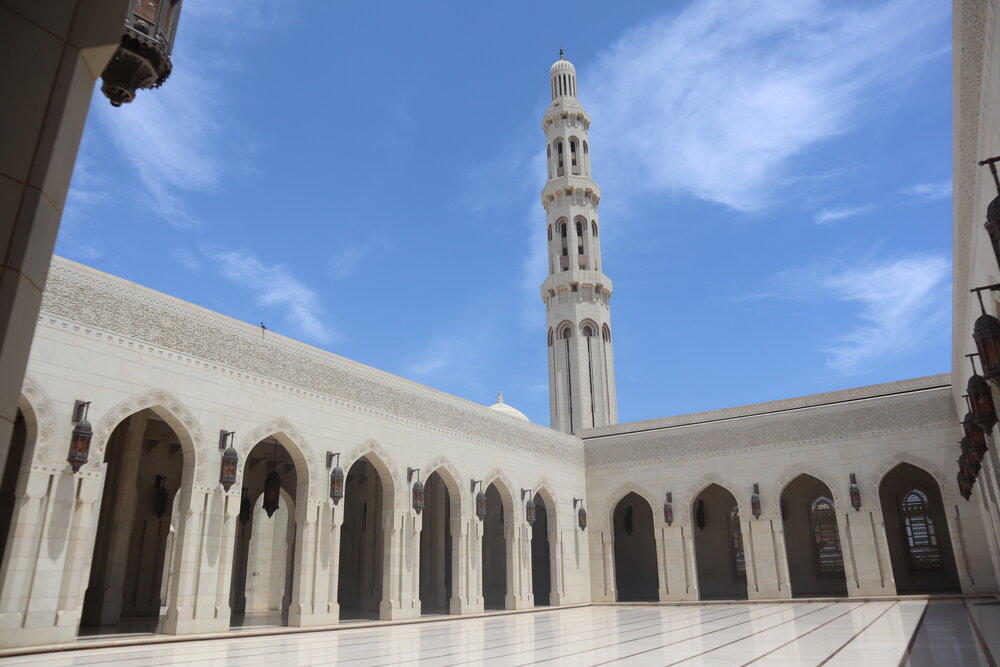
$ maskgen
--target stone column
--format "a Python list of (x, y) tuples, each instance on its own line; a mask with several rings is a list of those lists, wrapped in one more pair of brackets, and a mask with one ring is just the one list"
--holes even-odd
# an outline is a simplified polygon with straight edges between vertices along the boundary
[[(942, 505), (951, 539), (954, 558), (962, 592), (967, 593), (974, 593), (981, 591), (975, 580), (965, 545), (965, 525), (969, 511), (969, 504), (963, 502), (964, 508), (959, 504), (945, 504), (942, 498)], [(982, 510), (986, 510), (985, 496)]]
[[(343, 502), (333, 506), (332, 501), (327, 501), (327, 508), (324, 516), (328, 518), (328, 522), (321, 537), (326, 544), (327, 584), (325, 603), (325, 612), (332, 622), (339, 622), (339, 580), (341, 529), (344, 519), (344, 507)], [(319, 563), (325, 563), (322, 558)]]
[(667, 585), (661, 584), (661, 601), (675, 601), (696, 599), (696, 594), (689, 585), (687, 570), (688, 566), (686, 554), (685, 533), (684, 527), (676, 523), (672, 526), (661, 525), (662, 536), (657, 550), (662, 549), (664, 556), (664, 564), (661, 574)]
[[(407, 617), (419, 617), (422, 609), (422, 602), (420, 598), (420, 545), (423, 523), (423, 517), (412, 510), (403, 513), (403, 539), (401, 556), (399, 561), (401, 584), (401, 608), (408, 611)], [(436, 549), (440, 550), (444, 545), (435, 545)]]
[(565, 604), (564, 575), (564, 556), (563, 551), (564, 545), (561, 531), (554, 526), (550, 526), (548, 533), (550, 552), (550, 578), (551, 582), (550, 601), (550, 606), (558, 606)]
[[(748, 592), (751, 599), (778, 599), (791, 597), (790, 585), (786, 584), (787, 578), (782, 580), (779, 570), (779, 550), (784, 554), (784, 545), (783, 536), (776, 531), (772, 517), (764, 515), (759, 518), (746, 521), (746, 532), (744, 536), (744, 553), (752, 552), (752, 565), (755, 590), (749, 587), (751, 563), (750, 559), (747, 560), (748, 578)], [(751, 542), (745, 541), (748, 533)]]
[(320, 525), (321, 501), (304, 499), (300, 502), (305, 505), (305, 512), (300, 511), (296, 502), (296, 516), (288, 519), (295, 522), (294, 562), (292, 592), (288, 612), (288, 625), (296, 627), (319, 625), (329, 622), (325, 617), (317, 618), (316, 601), (317, 584), (322, 573), (317, 565), (317, 550), (319, 545), (318, 532)]
[(460, 533), (459, 546), (455, 551), (456, 565), (453, 570), (453, 576), (457, 576), (459, 585), (455, 587), (452, 600), (451, 612), (455, 614), (469, 614), (482, 613), (484, 609), (484, 601), (482, 587), (482, 546), (483, 524), (475, 515), (465, 518), (452, 519), (453, 541)]
[(669, 590), (667, 570), (667, 559), (665, 551), (665, 539), (663, 531), (666, 527), (657, 521), (654, 512), (653, 525), (653, 530), (657, 569), (657, 580), (658, 600), (662, 602), (669, 600)]
[(58, 2), (26, 2), (18, 0), (0, 0), (0, 87), (5, 93), (5, 102), (0, 107), (0, 245), (3, 264), (0, 273), (0, 476), (5, 463), (17, 410), (17, 403), (61, 216), (95, 83), (119, 43), (129, 0), (62, 0)]
[(612, 602), (617, 601), (617, 594), (614, 557), (614, 543), (613, 534), (609, 526), (609, 529), (601, 532), (601, 542), (605, 583), (605, 601)]
[(386, 509), (383, 513), (383, 551), (382, 584), (382, 597), (379, 616), (381, 620), (393, 620), (411, 618), (419, 616), (419, 607), (413, 608), (411, 599), (403, 600), (403, 566), (405, 537), (404, 528), (408, 511), (404, 512)]
[(701, 593), (699, 588), (695, 546), (694, 539), (693, 526), (689, 524), (682, 524), (682, 539), (684, 547), (686, 589), (689, 599), (700, 600)]
[[(863, 508), (859, 511), (844, 511), (840, 513), (838, 523), (843, 551), (848, 555), (851, 563), (851, 571), (846, 571), (849, 597), (864, 597), (876, 595), (895, 595), (896, 591), (881, 510)], [(848, 558), (845, 557), (845, 570), (848, 566)]]

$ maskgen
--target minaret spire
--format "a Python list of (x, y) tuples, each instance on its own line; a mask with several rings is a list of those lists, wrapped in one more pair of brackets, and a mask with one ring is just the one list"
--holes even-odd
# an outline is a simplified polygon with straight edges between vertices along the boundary
[(567, 433), (578, 433), (584, 429), (617, 423), (617, 412), (609, 303), (612, 292), (611, 280), (603, 274), (599, 235), (598, 208), (601, 190), (591, 178), (589, 142), (590, 117), (577, 98), (576, 70), (560, 49), (560, 58), (550, 69), (551, 103), (543, 118), (542, 128), (546, 135), (548, 178), (541, 197), (546, 213), (549, 274), (541, 288), (542, 299), (546, 303), (551, 427)]

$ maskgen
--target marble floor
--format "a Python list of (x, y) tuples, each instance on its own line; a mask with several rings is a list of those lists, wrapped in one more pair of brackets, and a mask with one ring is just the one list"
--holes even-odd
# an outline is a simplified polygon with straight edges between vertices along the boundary
[(19, 665), (102, 665), (112, 667), (194, 664), (199, 665), (248, 665), (275, 664), (283, 667), (329, 664), (374, 665), (457, 665), (480, 664), (509, 665), (670, 665), (674, 664), (743, 665), (995, 665), (1000, 653), (1000, 607), (994, 600), (935, 600), (837, 601), (798, 601), (754, 604), (597, 606), (342, 630), (230, 638), (68, 651), (0, 659), (0, 667)]

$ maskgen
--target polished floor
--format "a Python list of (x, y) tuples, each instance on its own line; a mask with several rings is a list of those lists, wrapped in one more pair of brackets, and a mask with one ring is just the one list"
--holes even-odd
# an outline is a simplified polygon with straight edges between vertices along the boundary
[(528, 665), (539, 664), (562, 665), (748, 665), (991, 665), (1000, 654), (1000, 607), (994, 600), (924, 600), (758, 603), (691, 606), (601, 606), (354, 629), (78, 650), (2, 659), (0, 665), (105, 665), (113, 667), (192, 664), (201, 665), (279, 665), (283, 667), (332, 664), (369, 665)]

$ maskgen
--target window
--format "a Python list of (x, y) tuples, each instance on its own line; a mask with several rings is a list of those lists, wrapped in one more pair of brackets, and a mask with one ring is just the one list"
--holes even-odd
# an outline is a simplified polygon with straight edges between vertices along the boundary
[(549, 241), (553, 240), (552, 226), (550, 225), (549, 224), (548, 229), (547, 236)]
[(563, 144), (563, 142), (560, 138), (556, 142), (557, 164), (557, 176), (563, 176), (564, 174)]
[(808, 509), (814, 561), (814, 567), (817, 577), (841, 576), (844, 572), (842, 555), (837, 527), (836, 516), (833, 500), (824, 496), (819, 496), (810, 503)]
[(577, 175), (580, 173), (578, 155), (578, 146), (576, 138), (570, 138), (570, 153), (572, 173)]
[(584, 337), (591, 337), (595, 336), (593, 327), (589, 323), (582, 328), (582, 333)]
[(552, 347), (554, 343), (554, 333), (551, 327), (548, 331), (547, 342), (548, 340), (548, 347)]
[(560, 335), (560, 339), (567, 339), (572, 337), (572, 327), (567, 325), (561, 330)]
[(602, 337), (604, 341), (609, 342), (611, 341), (611, 334), (609, 326), (605, 323), (602, 327)]
[(943, 567), (942, 555), (938, 544), (934, 522), (930, 515), (930, 505), (927, 493), (917, 487), (901, 494), (899, 510), (908, 562), (911, 573), (919, 574), (940, 571)]
[(739, 516), (738, 506), (734, 504), (729, 513), (728, 520), (728, 524), (734, 569), (734, 582), (746, 582), (746, 565)]
[(592, 236), (594, 237), (598, 237), (598, 229), (597, 222), (592, 220), (591, 224)]

